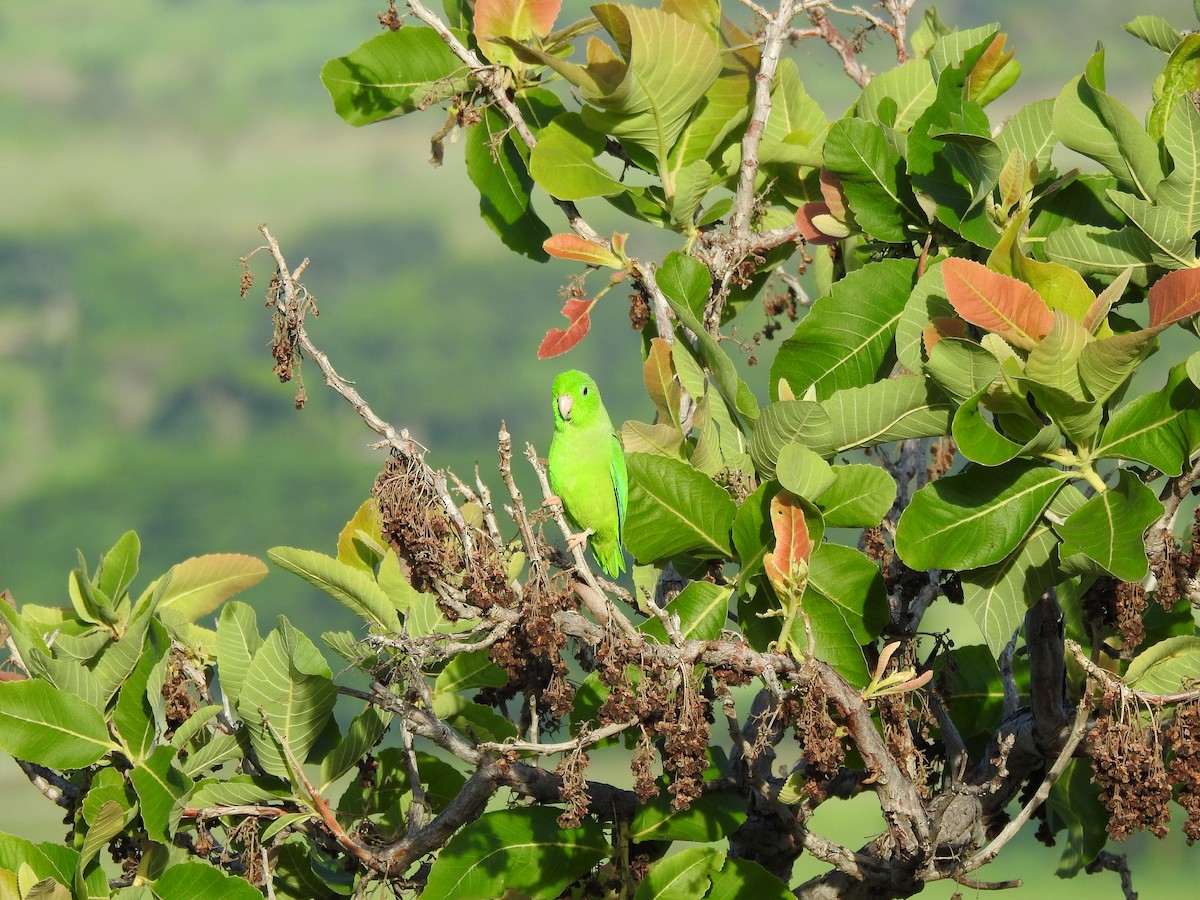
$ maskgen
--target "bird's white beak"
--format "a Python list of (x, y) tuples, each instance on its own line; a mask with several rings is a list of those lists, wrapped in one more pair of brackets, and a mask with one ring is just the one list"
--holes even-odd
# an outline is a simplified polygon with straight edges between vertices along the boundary
[(561, 418), (565, 421), (569, 421), (573, 405), (573, 395), (567, 393), (557, 396), (557, 405)]

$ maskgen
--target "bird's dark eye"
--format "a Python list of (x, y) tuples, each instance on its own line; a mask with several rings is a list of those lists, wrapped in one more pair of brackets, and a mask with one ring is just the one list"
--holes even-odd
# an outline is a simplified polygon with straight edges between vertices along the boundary
[(585, 385), (582, 390), (582, 394), (583, 396), (587, 396), (589, 392), (589, 388)]

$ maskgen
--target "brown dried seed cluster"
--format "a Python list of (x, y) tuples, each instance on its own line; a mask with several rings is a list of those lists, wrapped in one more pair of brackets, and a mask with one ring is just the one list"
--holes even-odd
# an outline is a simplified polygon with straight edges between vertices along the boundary
[(558, 824), (564, 828), (578, 827), (583, 818), (587, 815), (591, 799), (587, 791), (586, 770), (590, 761), (587, 753), (581, 750), (564, 755), (556, 771), (562, 781), (561, 798), (568, 806), (558, 817)]
[(201, 707), (202, 701), (196, 686), (186, 674), (184, 667), (186, 659), (180, 650), (172, 647), (161, 691), (164, 701), (164, 711), (168, 729), (165, 736), (169, 737)]
[(1111, 693), (1104, 698), (1094, 725), (1088, 736), (1093, 768), (1093, 782), (1100, 787), (1100, 799), (1109, 812), (1107, 831), (1115, 840), (1123, 840), (1136, 831), (1147, 830), (1159, 837), (1165, 836), (1170, 813), (1168, 807), (1172, 792), (1165, 768), (1158, 721), (1152, 717), (1149, 722), (1140, 721), (1138, 712), (1118, 703)]
[(842, 742), (839, 726), (830, 713), (829, 703), (820, 680), (810, 679), (799, 687), (785, 702), (784, 714), (793, 722), (794, 732), (810, 778), (805, 787), (816, 803), (824, 798), (824, 785), (837, 774), (845, 759), (845, 749)]
[(525, 594), (529, 597), (520, 620), (520, 625), (493, 644), (489, 654), (492, 661), (504, 668), (509, 677), (509, 684), (503, 688), (481, 692), (480, 702), (497, 704), (519, 692), (536, 701), (539, 712), (549, 715), (541, 724), (551, 731), (558, 719), (570, 713), (575, 692), (567, 677), (568, 668), (562, 654), (567, 638), (555, 624), (552, 614), (566, 607), (569, 597), (562, 590), (546, 591), (535, 580), (526, 585)]
[(1141, 584), (1119, 582), (1109, 577), (1098, 578), (1083, 596), (1082, 603), (1085, 616), (1089, 621), (1115, 629), (1122, 642), (1123, 648), (1131, 652), (1145, 640), (1145, 631), (1143, 619), (1147, 604), (1146, 592)]
[(1173, 756), (1168, 777), (1171, 785), (1177, 788), (1177, 802), (1188, 813), (1188, 819), (1182, 828), (1189, 846), (1200, 839), (1200, 702), (1194, 701), (1177, 707), (1172, 723), (1165, 733), (1166, 740), (1172, 748)]

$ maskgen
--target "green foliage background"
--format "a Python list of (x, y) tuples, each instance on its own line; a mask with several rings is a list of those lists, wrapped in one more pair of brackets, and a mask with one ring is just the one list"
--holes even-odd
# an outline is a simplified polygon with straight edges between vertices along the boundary
[[(549, 381), (567, 364), (595, 374), (616, 422), (643, 414), (635, 343), (625, 338), (626, 306), (616, 291), (595, 310), (593, 332), (566, 362), (537, 363), (533, 352), (547, 328), (561, 324), (555, 290), (572, 272), (567, 266), (524, 263), (504, 249), (479, 219), (458, 146), (449, 145), (442, 169), (425, 163), (435, 116), (353, 130), (338, 121), (317, 76), (323, 60), (355, 48), (372, 30), (375, 5), (338, 0), (125, 0), (121, 4), (7, 4), (0, 11), (0, 170), (5, 176), (0, 232), (0, 582), (22, 602), (61, 604), (77, 546), (92, 559), (130, 528), (144, 538), (143, 569), (158, 572), (195, 553), (235, 551), (259, 555), (278, 544), (329, 549), (339, 528), (366, 495), (380, 462), (354, 413), (322, 389), (314, 367), (307, 371), (310, 406), (298, 414), (270, 374), (267, 319), (256, 298), (239, 301), (237, 258), (256, 246), (256, 223), (268, 221), (292, 260), (315, 259), (307, 279), (324, 312), (313, 333), (381, 415), (407, 427), (433, 450), (433, 461), (467, 475), (476, 459), (489, 471), (498, 421), (504, 417), (517, 442), (549, 443)], [(1109, 89), (1140, 111), (1160, 56), (1118, 29), (1132, 15), (1152, 12), (1184, 26), (1193, 14), (1184, 2), (1058, 4), (958, 2), (939, 3), (944, 20), (962, 28), (1002, 17), (1025, 73), (1003, 107), (1051, 95), (1081, 69), (1096, 37), (1109, 44)], [(7, 762), (0, 770), (0, 795), (32, 798), (0, 807), (0, 828), (36, 839), (60, 837), (54, 812)], [(1183, 886), (1186, 864), (1180, 839), (1144, 850), (1145, 835), (1135, 840), (1136, 886), (1148, 896)], [(315, 632), (331, 614), (314, 592), (298, 601), (296, 579), (272, 577), (248, 594), (266, 621), (287, 602), (294, 620)], [(855, 94), (832, 52), (812, 42), (800, 71), (810, 92), (836, 116)], [(1006, 856), (990, 877), (1048, 884), (1053, 860), (1034, 853)], [(1097, 887), (1082, 878), (1053, 888), (1081, 894)], [(847, 843), (873, 827), (847, 816)], [(876, 38), (869, 58), (886, 59), (887, 43)]]

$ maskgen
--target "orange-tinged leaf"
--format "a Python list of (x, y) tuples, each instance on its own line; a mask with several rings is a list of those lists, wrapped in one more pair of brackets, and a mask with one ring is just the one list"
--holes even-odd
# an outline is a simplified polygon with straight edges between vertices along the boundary
[(840, 177), (829, 169), (822, 167), (819, 174), (819, 184), (823, 200), (828, 207), (830, 214), (844, 223), (848, 216), (846, 204), (846, 199), (841, 187)]
[(772, 500), (770, 506), (771, 522), (775, 538), (775, 546), (772, 552), (765, 557), (764, 564), (768, 577), (779, 597), (798, 597), (807, 581), (808, 563), (814, 547), (799, 499), (786, 491), (780, 491)]
[(967, 78), (967, 95), (973, 101), (983, 94), (989, 83), (1014, 57), (1014, 51), (1004, 52), (1007, 35), (1003, 33), (998, 33), (974, 65)]
[(595, 302), (595, 298), (587, 300), (573, 299), (567, 300), (561, 313), (571, 322), (566, 329), (550, 329), (539, 346), (537, 355), (538, 359), (548, 359), (566, 352), (578, 344), (590, 329), (590, 311)]
[(535, 34), (544, 38), (551, 30), (561, 7), (561, 0), (479, 0), (475, 3), (474, 26), (475, 33), (480, 40), (508, 37), (521, 41), (527, 40)]
[(652, 339), (650, 349), (643, 367), (643, 376), (648, 395), (655, 405), (660, 423), (679, 426), (679, 415), (681, 391), (672, 358), (671, 345), (664, 340), (656, 337)]
[(590, 265), (611, 267), (617, 269), (624, 268), (624, 264), (620, 258), (602, 245), (586, 240), (574, 234), (558, 234), (543, 241), (543, 248), (548, 254), (557, 258), (580, 261)]
[(1157, 331), (1161, 330), (1173, 323), (1200, 312), (1200, 269), (1189, 268), (1169, 272), (1157, 281), (1148, 291), (1148, 299), (1150, 310), (1150, 329)]
[(979, 263), (953, 257), (942, 262), (943, 278), (948, 299), (955, 310), (966, 321), (999, 335), (1013, 345), (1030, 351), (1049, 333), (1054, 323), (1053, 313), (1037, 292), (1024, 282), (992, 271)]
[(923, 331), (923, 340), (927, 356), (939, 340), (945, 337), (965, 338), (967, 336), (966, 327), (967, 323), (961, 319), (953, 317), (934, 317), (925, 327)]

